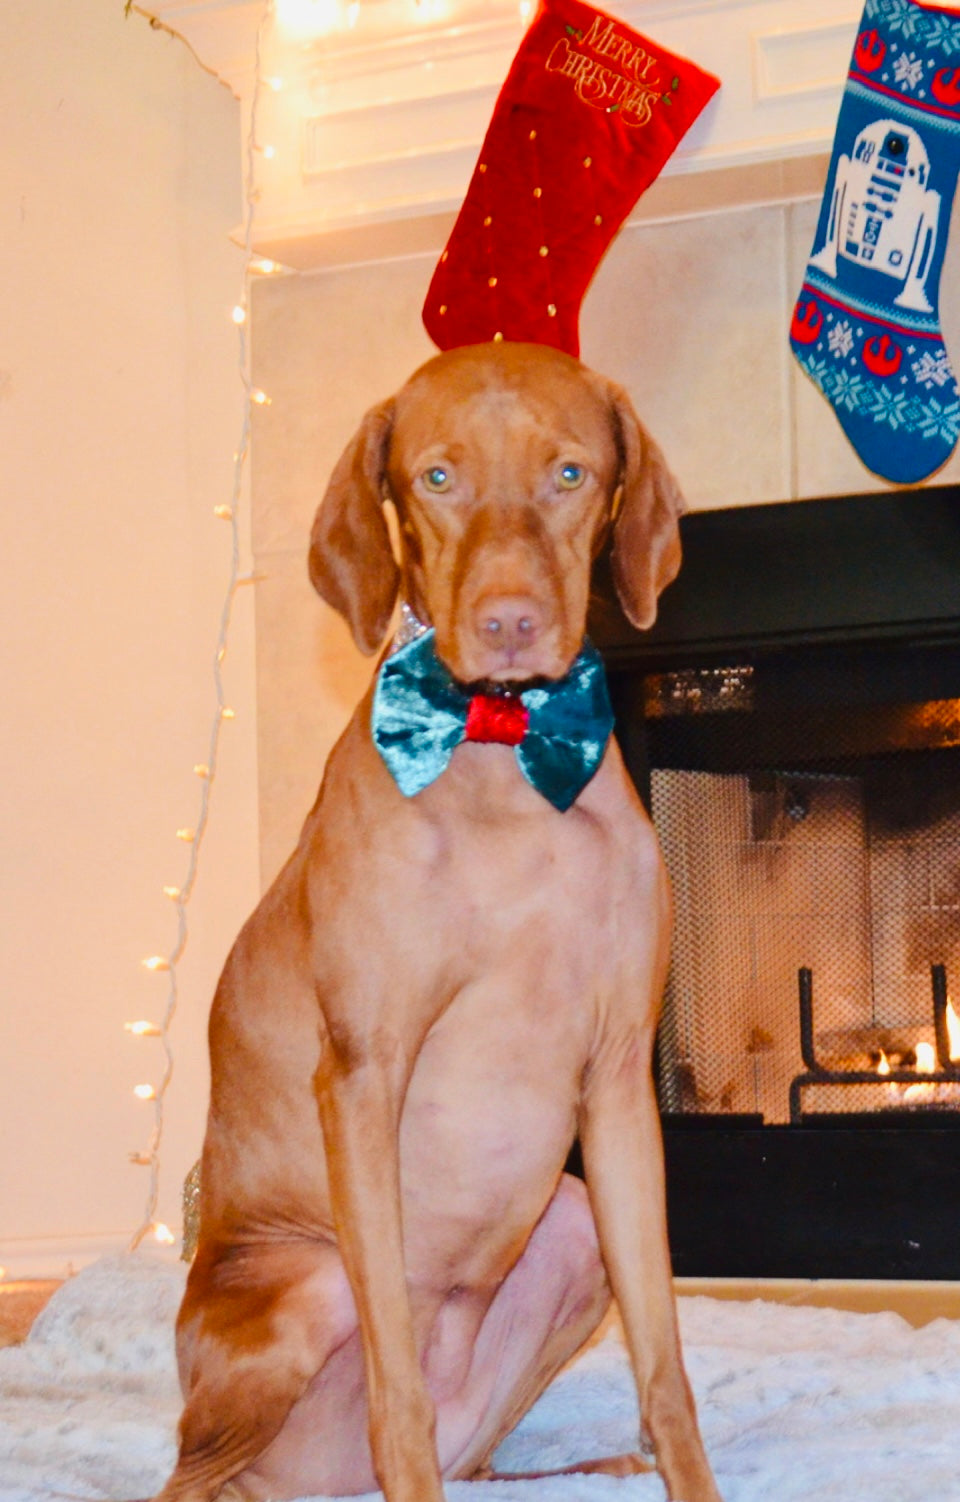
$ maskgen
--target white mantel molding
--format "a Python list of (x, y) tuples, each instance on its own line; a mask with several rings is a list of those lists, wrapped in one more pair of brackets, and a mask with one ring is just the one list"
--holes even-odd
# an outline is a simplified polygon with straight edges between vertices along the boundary
[[(301, 269), (434, 244), (462, 199), (499, 90), (525, 27), (515, 0), (359, 0), (355, 26), (308, 43), (290, 38), (262, 0), (145, 0), (136, 8), (185, 39), (202, 64), (229, 86), (243, 104), (242, 148), (246, 143), (256, 76), (257, 27), (261, 27), (257, 143), (273, 153), (258, 156), (259, 199), (255, 219), (256, 248)], [(665, 177), (819, 154), (829, 150), (862, 0), (622, 0), (613, 9), (627, 24), (718, 75), (723, 85), (665, 168)], [(266, 80), (283, 81), (275, 93)]]

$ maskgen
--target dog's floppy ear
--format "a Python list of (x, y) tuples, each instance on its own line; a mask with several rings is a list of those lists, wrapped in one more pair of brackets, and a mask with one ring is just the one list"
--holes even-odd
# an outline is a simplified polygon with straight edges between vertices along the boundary
[(613, 577), (620, 604), (630, 623), (640, 630), (649, 627), (655, 620), (658, 594), (677, 576), (681, 561), (681, 543), (677, 519), (684, 509), (683, 497), (656, 442), (640, 422), (626, 393), (613, 383), (607, 388), (621, 451), (620, 504), (614, 526), (612, 560)]
[(346, 619), (359, 650), (368, 654), (375, 652), (387, 631), (397, 592), (399, 575), (382, 506), (384, 474), (394, 409), (392, 399), (371, 409), (335, 467), (313, 523), (309, 553), (309, 576), (317, 592)]

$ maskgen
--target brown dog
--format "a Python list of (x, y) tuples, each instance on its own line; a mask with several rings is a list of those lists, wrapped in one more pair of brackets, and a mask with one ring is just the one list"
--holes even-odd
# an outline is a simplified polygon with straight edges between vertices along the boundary
[[(670, 898), (655, 835), (610, 739), (596, 773), (564, 813), (528, 783), (511, 744), (461, 743), (436, 781), (410, 797), (400, 791), (371, 738), (372, 689), (339, 741), (296, 851), (242, 932), (227, 963), (211, 1013), (212, 1095), (204, 1154), (200, 1240), (178, 1322), (178, 1356), (186, 1401), (177, 1466), (162, 1499), (266, 1498), (365, 1492), (379, 1483), (390, 1502), (440, 1502), (442, 1477), (487, 1476), (491, 1453), (617, 1299), (636, 1377), (643, 1422), (671, 1499), (718, 1502), (681, 1360), (666, 1238), (661, 1140), (649, 1065), (668, 950)], [(678, 490), (623, 393), (567, 356), (543, 347), (498, 343), (445, 353), (419, 370), (397, 396), (371, 411), (337, 466), (313, 528), (309, 570), (317, 590), (347, 618), (359, 647), (371, 653), (386, 634), (398, 591), (435, 633), (436, 654), (459, 684), (518, 685), (564, 679), (582, 648), (591, 565), (616, 516), (613, 561), (618, 593), (631, 621), (645, 627), (679, 565)], [(582, 1143), (587, 1188), (561, 1171), (576, 1132)], [(402, 557), (395, 563), (381, 504), (388, 497), (398, 512)], [(636, 1456), (588, 1464), (620, 1475), (643, 1466)]]

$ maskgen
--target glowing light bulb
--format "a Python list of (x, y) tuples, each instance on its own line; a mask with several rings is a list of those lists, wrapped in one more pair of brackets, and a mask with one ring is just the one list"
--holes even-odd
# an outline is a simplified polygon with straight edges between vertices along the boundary
[(268, 160), (273, 160), (276, 156), (276, 148), (272, 145), (268, 144), (261, 148), (263, 156)]
[(219, 504), (214, 509), (214, 514), (218, 519), (227, 520), (232, 520), (233, 516), (233, 509), (230, 505), (224, 504)]
[(255, 404), (263, 406), (271, 404), (271, 399), (261, 388), (254, 388), (250, 394), (250, 398)]
[(247, 314), (244, 305), (237, 303), (231, 311), (231, 320), (238, 326), (242, 325), (246, 322)]
[(281, 92), (283, 86), (283, 80), (278, 76), (271, 76), (264, 80), (267, 86), (275, 93)]
[(150, 1101), (156, 1099), (156, 1092), (155, 1087), (149, 1084), (144, 1083), (136, 1085), (133, 1092), (138, 1099), (145, 1101)]
[(153, 1231), (154, 1239), (159, 1243), (165, 1245), (171, 1245), (175, 1243), (176, 1238), (174, 1234), (168, 1226), (161, 1222), (154, 1224)]
[(270, 275), (275, 273), (279, 269), (277, 263), (273, 260), (269, 258), (259, 258), (250, 262), (250, 270), (256, 274), (265, 275)]
[(169, 961), (164, 957), (159, 955), (155, 955), (145, 958), (142, 962), (143, 967), (152, 972), (166, 971), (170, 969)]
[(131, 1022), (126, 1022), (124, 1025), (125, 1030), (138, 1037), (147, 1036), (161, 1036), (161, 1030), (157, 1025), (146, 1020), (139, 1020)]
[(202, 779), (207, 779), (211, 776), (209, 766), (205, 764), (195, 764), (193, 770), (196, 775)]
[(178, 886), (168, 885), (162, 888), (163, 894), (171, 900), (178, 901), (181, 895), (181, 890)]
[(225, 706), (221, 710), (221, 718), (225, 720), (231, 720), (235, 718), (235, 712), (231, 707)]
[(152, 1157), (148, 1154), (139, 1152), (135, 1152), (128, 1155), (130, 1163), (137, 1166), (150, 1166), (152, 1162)]
[(7, 1276), (7, 1270), (5, 1266), (0, 1266), (0, 1281), (6, 1280)]
[(196, 833), (194, 829), (187, 827), (181, 827), (176, 832), (176, 837), (184, 843), (192, 843), (196, 837)]
[(275, 0), (275, 15), (278, 26), (290, 35), (302, 40), (317, 39), (335, 30), (343, 24), (344, 8), (341, 0)]

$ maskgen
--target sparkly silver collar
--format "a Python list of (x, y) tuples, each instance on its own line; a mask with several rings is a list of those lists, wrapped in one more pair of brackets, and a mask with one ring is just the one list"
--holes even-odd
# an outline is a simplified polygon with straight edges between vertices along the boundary
[(392, 655), (411, 642), (425, 634), (431, 628), (420, 620), (409, 605), (403, 600), (400, 609), (400, 619), (397, 630), (390, 644), (389, 655)]

